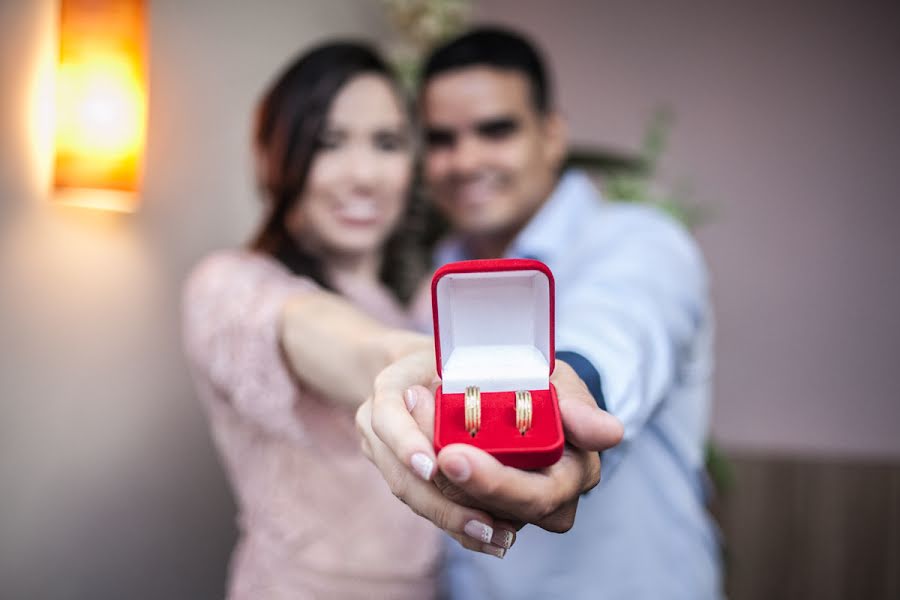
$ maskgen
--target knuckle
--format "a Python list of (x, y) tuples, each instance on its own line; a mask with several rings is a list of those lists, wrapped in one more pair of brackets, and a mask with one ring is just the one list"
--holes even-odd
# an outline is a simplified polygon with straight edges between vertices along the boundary
[(575, 521), (564, 519), (554, 519), (549, 521), (550, 525), (547, 529), (552, 532), (557, 533), (567, 533), (572, 527)]
[(362, 406), (356, 411), (354, 420), (356, 429), (360, 435), (364, 435), (366, 431), (365, 423), (365, 419), (363, 415)]
[(474, 502), (472, 498), (462, 489), (452, 484), (450, 485), (439, 488), (443, 496), (452, 502), (459, 504), (472, 505)]
[[(385, 370), (381, 370), (376, 376), (373, 383), (373, 387), (376, 391), (380, 390), (384, 386), (385, 374)], [(377, 393), (376, 396), (377, 398)]]
[(393, 495), (405, 502), (405, 498), (407, 494), (408, 486), (408, 475), (403, 467), (394, 467), (388, 475), (387, 478), (387, 482)]
[(431, 521), (442, 530), (449, 531), (453, 530), (451, 524), (453, 511), (451, 506), (447, 503), (442, 502), (437, 505), (434, 510)]
[(367, 459), (371, 461), (373, 457), (370, 444), (364, 439), (366, 438), (361, 438), (360, 443), (360, 449), (363, 454)]
[(407, 505), (410, 509), (414, 513), (418, 516), (423, 518), (428, 519), (428, 516), (421, 506), (408, 502), (405, 498), (400, 498), (403, 503)]
[(587, 452), (585, 455), (582, 469), (580, 494), (592, 489), (600, 483), (601, 469), (601, 465), (598, 454), (594, 452)]
[(436, 469), (432, 481), (433, 483), (440, 492), (445, 495), (448, 495), (448, 491), (455, 487), (453, 483), (438, 469)]
[(577, 504), (558, 511), (547, 518), (542, 525), (543, 528), (554, 533), (567, 533), (574, 525)]
[(538, 496), (530, 499), (527, 504), (527, 510), (533, 521), (545, 521), (554, 511), (555, 507), (553, 506), (551, 501), (541, 496)]
[(498, 479), (494, 477), (488, 477), (482, 481), (478, 487), (480, 487), (480, 491), (479, 495), (489, 499), (496, 499), (504, 495), (503, 493), (504, 487)]
[[(393, 370), (392, 366), (388, 366), (380, 371), (376, 376), (374, 382), (374, 389), (377, 391), (383, 390), (385, 388), (391, 383)], [(377, 400), (377, 393), (376, 398)]]
[(381, 413), (376, 411), (372, 413), (370, 421), (370, 426), (375, 435), (380, 439), (384, 439), (384, 435), (388, 428), (385, 418)]
[(601, 463), (598, 459), (592, 462), (591, 469), (589, 474), (585, 491), (592, 489), (598, 485), (601, 479), (601, 471), (602, 467)]

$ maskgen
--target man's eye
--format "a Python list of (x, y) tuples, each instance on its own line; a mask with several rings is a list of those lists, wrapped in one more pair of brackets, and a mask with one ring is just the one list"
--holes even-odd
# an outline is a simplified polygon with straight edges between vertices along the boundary
[(454, 133), (450, 131), (437, 129), (427, 129), (425, 135), (425, 142), (428, 147), (434, 149), (447, 148), (452, 147), (455, 143), (456, 137)]
[(487, 139), (498, 140), (508, 137), (518, 131), (519, 127), (519, 122), (511, 118), (505, 118), (488, 121), (477, 125), (476, 130), (479, 136)]
[(406, 149), (408, 143), (405, 135), (399, 133), (386, 131), (376, 133), (374, 137), (374, 144), (377, 149), (387, 151), (396, 151)]

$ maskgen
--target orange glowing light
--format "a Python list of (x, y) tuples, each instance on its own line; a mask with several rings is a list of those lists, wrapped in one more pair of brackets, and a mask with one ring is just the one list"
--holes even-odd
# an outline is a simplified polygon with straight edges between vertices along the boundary
[[(67, 192), (59, 198), (68, 203), (122, 210), (133, 210), (140, 178), (146, 135), (147, 96), (144, 23), (145, 11), (143, 0), (61, 0), (60, 50), (57, 74), (57, 99), (54, 176), (56, 190)], [(102, 202), (91, 201), (87, 189), (126, 192), (111, 196), (107, 194)], [(120, 198), (112, 203), (108, 198)]]

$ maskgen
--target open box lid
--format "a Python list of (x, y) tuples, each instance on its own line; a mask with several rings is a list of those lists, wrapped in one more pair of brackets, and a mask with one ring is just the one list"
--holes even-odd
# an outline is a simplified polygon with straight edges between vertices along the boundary
[(483, 392), (549, 389), (549, 376), (554, 368), (554, 281), (550, 269), (540, 261), (524, 259), (495, 259), (449, 263), (438, 270), (432, 279), (432, 301), (437, 372), (442, 378), (443, 393), (464, 393), (466, 386), (475, 385)]

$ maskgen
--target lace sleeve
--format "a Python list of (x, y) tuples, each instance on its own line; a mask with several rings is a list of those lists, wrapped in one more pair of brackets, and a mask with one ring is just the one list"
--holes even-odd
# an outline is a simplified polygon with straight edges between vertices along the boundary
[(185, 349), (195, 377), (204, 379), (220, 399), (230, 403), (236, 411), (269, 430), (295, 438), (302, 437), (302, 424), (299, 419), (298, 406), (301, 391), (282, 354), (278, 331), (281, 309), (287, 299), (294, 295), (314, 290), (316, 286), (309, 281), (291, 275), (266, 258), (248, 253), (230, 252), (216, 254), (206, 259), (195, 268), (185, 286), (183, 300), (183, 330)]

